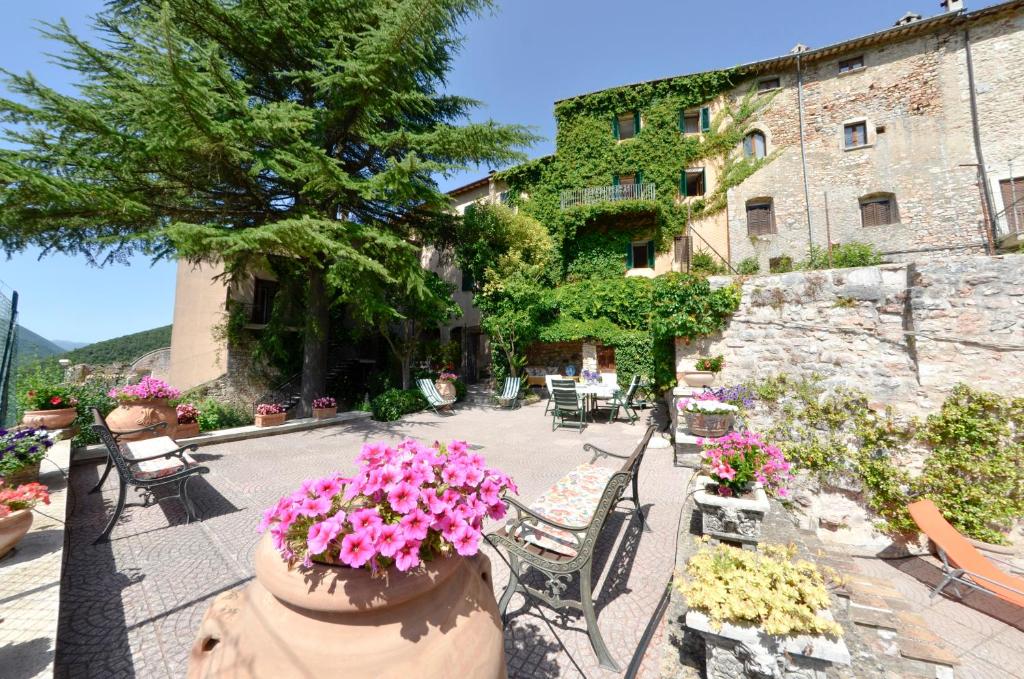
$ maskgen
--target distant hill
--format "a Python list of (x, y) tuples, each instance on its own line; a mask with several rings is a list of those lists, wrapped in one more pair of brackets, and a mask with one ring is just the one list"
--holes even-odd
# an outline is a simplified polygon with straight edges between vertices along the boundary
[(65, 350), (53, 342), (18, 324), (16, 332), (16, 348), (17, 364), (22, 365), (53, 356), (64, 354)]
[(116, 363), (128, 363), (150, 351), (169, 346), (171, 338), (171, 325), (168, 325), (91, 344), (66, 353), (62, 357), (70, 360), (73, 365), (83, 363), (95, 365), (106, 365)]
[(69, 351), (87, 346), (91, 343), (85, 342), (80, 342), (56, 339), (52, 340), (52, 342), (66, 351)]

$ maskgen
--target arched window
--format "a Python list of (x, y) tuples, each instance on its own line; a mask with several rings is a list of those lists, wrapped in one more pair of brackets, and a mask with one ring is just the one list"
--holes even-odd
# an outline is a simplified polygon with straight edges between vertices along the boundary
[(762, 132), (755, 130), (746, 135), (743, 142), (744, 154), (746, 158), (764, 158), (766, 155), (766, 137)]
[(860, 198), (860, 208), (862, 219), (862, 226), (866, 227), (886, 225), (899, 223), (899, 219), (896, 199), (893, 193), (877, 193)]

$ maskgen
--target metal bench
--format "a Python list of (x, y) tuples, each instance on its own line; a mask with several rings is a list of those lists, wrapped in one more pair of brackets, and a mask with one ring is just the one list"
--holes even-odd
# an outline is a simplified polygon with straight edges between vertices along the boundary
[[(581, 611), (586, 621), (589, 637), (601, 666), (616, 671), (621, 670), (608, 650), (597, 624), (592, 591), (592, 567), (597, 540), (612, 510), (622, 502), (629, 502), (644, 531), (650, 531), (642, 512), (638, 495), (638, 472), (648, 445), (657, 427), (651, 425), (631, 456), (617, 455), (587, 443), (583, 449), (594, 453), (590, 463), (581, 465), (558, 481), (528, 507), (509, 497), (504, 498), (512, 513), (503, 527), (486, 538), (491, 545), (507, 552), (510, 571), (508, 583), (499, 601), (499, 611), (505, 621), (507, 607), (514, 593), (518, 592), (558, 610), (569, 608)], [(523, 583), (523, 567), (531, 567), (546, 576), (545, 591)], [(594, 465), (594, 461), (602, 457), (612, 457), (626, 460), (618, 470)], [(580, 580), (580, 600), (564, 597), (573, 575), (578, 573)], [(632, 495), (624, 496), (627, 486), (631, 488)]]

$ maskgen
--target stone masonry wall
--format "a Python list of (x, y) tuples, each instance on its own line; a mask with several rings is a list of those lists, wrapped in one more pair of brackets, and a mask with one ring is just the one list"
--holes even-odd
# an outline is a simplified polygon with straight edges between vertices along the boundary
[[(742, 304), (723, 332), (688, 345), (680, 341), (676, 345), (677, 371), (692, 370), (696, 357), (723, 354), (727, 363), (717, 383), (730, 385), (783, 372), (796, 376), (820, 375), (828, 386), (843, 385), (861, 390), (880, 403), (897, 405), (906, 412), (933, 412), (957, 381), (1008, 395), (1024, 395), (1024, 255), (964, 257), (839, 270), (801, 272), (751, 277), (742, 284)], [(711, 278), (713, 288), (729, 284), (732, 278)]]

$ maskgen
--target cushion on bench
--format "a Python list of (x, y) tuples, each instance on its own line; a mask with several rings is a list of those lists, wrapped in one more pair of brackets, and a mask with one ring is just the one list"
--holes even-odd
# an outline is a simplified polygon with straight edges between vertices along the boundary
[[(576, 527), (588, 525), (610, 478), (617, 472), (613, 469), (584, 463), (560, 479), (533, 503), (528, 507), (534, 512), (556, 522)], [(569, 532), (541, 524), (537, 526), (523, 526), (520, 530), (518, 537), (539, 547), (570, 557), (576, 556), (576, 541)]]
[[(160, 458), (134, 463), (137, 470), (135, 474), (136, 478), (141, 479), (150, 480), (164, 477), (181, 470), (184, 466), (179, 458), (175, 457)], [(183, 456), (190, 466), (198, 463), (186, 452)]]

